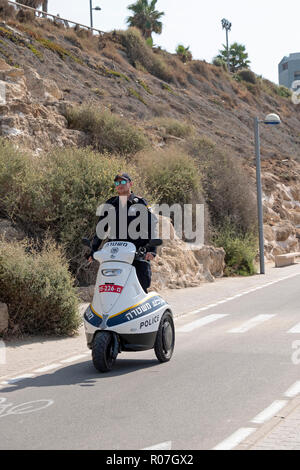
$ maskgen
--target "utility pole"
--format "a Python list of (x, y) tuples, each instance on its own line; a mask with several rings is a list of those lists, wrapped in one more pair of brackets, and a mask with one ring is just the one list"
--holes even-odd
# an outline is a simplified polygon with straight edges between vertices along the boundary
[(230, 71), (229, 54), (229, 45), (228, 32), (231, 31), (232, 23), (230, 23), (227, 19), (223, 18), (221, 22), (222, 24), (222, 28), (226, 30), (226, 40), (227, 58), (227, 67), (228, 71)]

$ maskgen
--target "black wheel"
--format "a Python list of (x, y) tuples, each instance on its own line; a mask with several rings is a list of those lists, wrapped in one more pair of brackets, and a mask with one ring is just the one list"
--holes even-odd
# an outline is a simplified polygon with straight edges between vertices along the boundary
[(107, 372), (111, 370), (114, 364), (115, 360), (113, 357), (114, 342), (113, 337), (109, 332), (102, 331), (98, 332), (94, 338), (92, 348), (92, 357), (93, 363), (96, 369), (101, 372)]
[(171, 314), (167, 310), (162, 317), (157, 334), (154, 348), (157, 359), (162, 363), (167, 362), (171, 359), (173, 353), (175, 342), (175, 331), (173, 319)]

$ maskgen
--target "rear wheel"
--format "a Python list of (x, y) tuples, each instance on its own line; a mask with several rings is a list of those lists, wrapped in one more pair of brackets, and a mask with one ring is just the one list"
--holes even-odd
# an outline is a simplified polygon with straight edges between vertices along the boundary
[(172, 314), (167, 310), (162, 317), (158, 331), (154, 348), (157, 359), (162, 363), (167, 362), (171, 359), (173, 353), (175, 342), (175, 329)]
[(111, 370), (115, 362), (116, 358), (113, 357), (114, 343), (113, 335), (108, 332), (103, 331), (96, 334), (93, 341), (92, 350), (92, 357), (93, 363), (96, 369), (101, 372), (107, 372)]

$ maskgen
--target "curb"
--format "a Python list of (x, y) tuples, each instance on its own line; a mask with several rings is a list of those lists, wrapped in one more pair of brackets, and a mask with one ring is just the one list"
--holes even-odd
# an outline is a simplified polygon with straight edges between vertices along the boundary
[(289, 416), (300, 406), (300, 398), (299, 396), (292, 399), (280, 412), (280, 414), (274, 416), (271, 420), (264, 424), (255, 432), (244, 441), (233, 450), (253, 450), (252, 448), (257, 444), (269, 434), (280, 424)]

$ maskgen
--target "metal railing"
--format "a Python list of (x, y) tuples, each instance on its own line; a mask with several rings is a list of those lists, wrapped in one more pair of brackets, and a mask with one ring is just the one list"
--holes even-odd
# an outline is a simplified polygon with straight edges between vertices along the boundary
[(81, 27), (101, 35), (105, 34), (105, 32), (79, 23), (73, 21), (68, 19), (62, 18), (59, 16), (50, 14), (50, 13), (21, 4), (17, 2), (8, 0), (8, 3), (17, 7), (33, 11), (39, 15), (42, 15), (43, 18), (50, 17), (55, 20), (55, 21), (65, 25), (68, 28), (69, 24)]

